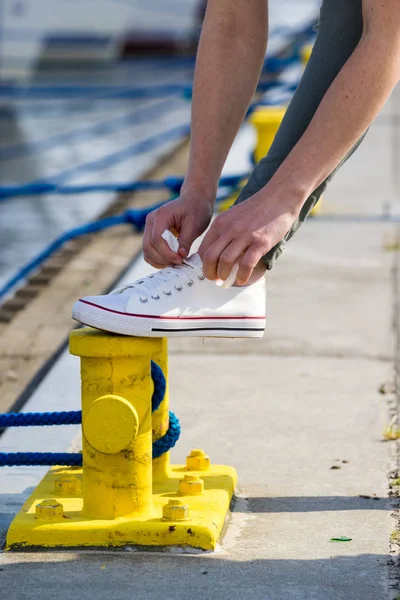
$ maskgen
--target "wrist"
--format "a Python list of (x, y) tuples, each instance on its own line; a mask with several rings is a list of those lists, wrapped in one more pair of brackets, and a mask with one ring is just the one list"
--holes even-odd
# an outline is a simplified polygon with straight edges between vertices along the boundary
[(305, 202), (312, 192), (314, 190), (299, 178), (294, 179), (290, 178), (282, 178), (274, 176), (271, 180), (261, 191), (262, 196), (266, 199), (270, 200), (273, 197), (279, 198), (279, 202), (286, 210), (297, 218)]
[(185, 179), (182, 185), (181, 190), (181, 196), (190, 198), (196, 200), (196, 202), (203, 202), (209, 204), (210, 206), (214, 206), (218, 190), (218, 186), (207, 185), (203, 180), (201, 183), (197, 183), (194, 181)]

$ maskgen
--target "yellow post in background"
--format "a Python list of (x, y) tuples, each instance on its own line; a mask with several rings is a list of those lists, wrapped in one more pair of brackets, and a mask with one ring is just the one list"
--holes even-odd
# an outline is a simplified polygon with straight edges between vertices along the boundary
[(81, 329), (71, 333), (70, 352), (81, 357), (83, 453), (83, 517), (94, 519), (113, 519), (130, 514), (150, 515), (152, 510), (152, 420), (151, 399), (153, 388), (150, 372), (150, 356), (157, 352), (161, 354), (162, 340), (114, 336), (90, 329)]
[(304, 68), (307, 64), (311, 55), (312, 50), (313, 46), (312, 44), (306, 44), (301, 48), (300, 52), (301, 60)]
[(286, 110), (286, 107), (280, 106), (261, 106), (253, 112), (250, 118), (251, 123), (255, 126), (257, 133), (257, 138), (256, 147), (254, 153), (254, 159), (257, 164), (264, 156), (266, 156), (272, 144), (276, 134), (279, 128)]

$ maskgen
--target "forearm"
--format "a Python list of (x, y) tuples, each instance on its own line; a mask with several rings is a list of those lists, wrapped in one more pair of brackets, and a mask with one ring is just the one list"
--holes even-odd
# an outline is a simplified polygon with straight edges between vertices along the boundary
[(298, 212), (306, 199), (332, 172), (368, 127), (383, 106), (399, 79), (400, 71), (400, 46), (396, 36), (386, 36), (369, 33), (361, 38), (361, 41), (326, 93), (308, 128), (264, 190), (267, 195), (278, 193), (294, 212)]
[(211, 197), (215, 194), (222, 169), (230, 148), (247, 111), (257, 84), (265, 55), (268, 28), (267, 15), (267, 0), (211, 0), (209, 3), (200, 40), (195, 73), (192, 109), (191, 142), (188, 171), (183, 188), (187, 190), (196, 189)]

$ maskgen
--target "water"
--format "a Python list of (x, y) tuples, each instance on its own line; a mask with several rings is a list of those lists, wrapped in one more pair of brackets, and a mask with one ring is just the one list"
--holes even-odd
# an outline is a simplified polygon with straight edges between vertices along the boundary
[[(170, 150), (177, 140), (164, 143), (154, 150), (129, 157), (106, 168), (98, 168), (94, 162), (148, 138), (189, 122), (190, 116), (190, 103), (180, 95), (150, 99), (118, 98), (112, 100), (94, 96), (90, 100), (42, 98), (13, 100), (0, 96), (0, 185), (22, 184), (58, 176), (68, 170), (69, 176), (62, 182), (68, 185), (107, 182), (126, 182), (136, 179), (153, 165), (162, 154)], [(115, 197), (113, 192), (64, 196), (50, 194), (12, 198), (0, 202), (0, 285), (52, 239), (65, 230), (93, 219), (104, 210)], [(62, 71), (46, 69), (32, 73), (31, 85), (110, 86), (142, 86), (172, 84), (191, 85), (193, 69), (191, 64), (173, 59), (152, 59), (148, 60), (135, 60), (109, 68), (71, 69)], [(319, 2), (313, 0), (277, 0), (270, 2), (270, 28), (299, 25), (316, 17)], [(282, 39), (275, 36), (271, 41), (271, 52)], [(89, 162), (92, 166), (84, 170), (77, 168)]]

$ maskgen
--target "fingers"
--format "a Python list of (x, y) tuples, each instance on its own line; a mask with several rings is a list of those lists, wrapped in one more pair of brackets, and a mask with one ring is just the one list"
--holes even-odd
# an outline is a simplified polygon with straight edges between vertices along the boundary
[(157, 268), (162, 268), (174, 264), (181, 264), (183, 258), (170, 249), (166, 241), (161, 237), (165, 229), (169, 229), (168, 224), (168, 220), (161, 215), (157, 218), (157, 211), (149, 214), (146, 220), (146, 224), (143, 239), (143, 252), (146, 262)]
[(256, 245), (251, 245), (247, 250), (242, 257), (239, 262), (239, 270), (237, 276), (237, 283), (240, 285), (245, 285), (249, 279), (255, 267), (258, 263), (262, 257), (263, 253)]
[(154, 216), (152, 212), (148, 216), (146, 220), (146, 224), (144, 232), (142, 246), (143, 244), (143, 254), (145, 261), (154, 267), (159, 269), (164, 267), (169, 266), (170, 263), (161, 255), (153, 245), (151, 241), (152, 232)]
[(162, 236), (165, 230), (171, 228), (173, 224), (168, 222), (163, 216), (162, 214), (156, 214), (153, 223), (150, 239), (152, 245), (159, 254), (159, 255), (163, 257), (167, 264), (182, 264), (182, 257), (171, 249), (167, 242)]
[(215, 223), (213, 223), (208, 231), (204, 237), (199, 247), (198, 252), (198, 253), (202, 259), (204, 255), (207, 250), (213, 243), (217, 241), (220, 236), (219, 233), (215, 227)]
[(219, 260), (221, 255), (229, 244), (230, 240), (221, 236), (212, 243), (211, 245), (207, 246), (207, 250), (203, 254), (202, 258), (203, 264), (203, 270), (204, 274), (208, 279), (213, 280), (218, 279), (218, 268)]
[(229, 244), (221, 254), (218, 261), (217, 274), (218, 278), (224, 281), (228, 278), (235, 264), (238, 263), (246, 248), (245, 244), (239, 240), (234, 240)]
[(165, 260), (151, 244), (151, 227), (146, 225), (143, 238), (143, 254), (145, 261), (155, 268), (159, 269), (168, 266), (168, 264)]

